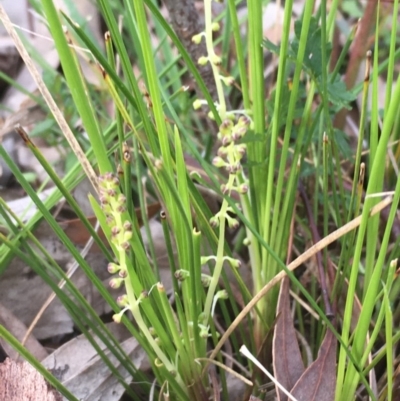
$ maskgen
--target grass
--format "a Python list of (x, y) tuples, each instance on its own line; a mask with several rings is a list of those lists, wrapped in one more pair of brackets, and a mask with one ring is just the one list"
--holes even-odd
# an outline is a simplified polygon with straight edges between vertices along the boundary
[[(393, 6), (392, 34), (385, 34), (389, 47), (381, 50), (379, 38), (385, 24), (377, 24), (372, 57), (368, 55), (364, 84), (356, 86), (348, 73), (343, 81), (338, 72), (346, 68), (346, 54), (351, 72), (360, 67), (350, 43), (360, 39), (351, 32), (341, 49), (334, 40), (334, 26), (339, 14), (338, 2), (315, 9), (313, 2), (305, 2), (303, 13), (291, 31), (293, 1), (285, 2), (280, 44), (272, 43), (262, 37), (262, 1), (248, 2), (244, 37), (237, 12), (238, 2), (229, 1), (216, 26), (211, 11), (211, 0), (204, 0), (205, 32), (196, 39), (206, 44), (203, 62), (211, 66), (216, 91), (207, 87), (194, 61), (152, 0), (119, 3), (99, 0), (97, 5), (108, 29), (104, 48), (95, 42), (85, 26), (77, 25), (70, 16), (59, 13), (51, 0), (43, 0), (35, 5), (48, 23), (62, 66), (63, 76), (58, 77), (67, 88), (75, 106), (70, 121), (81, 119), (86, 138), (72, 131), (39, 75), (35, 76), (41, 93), (78, 161), (61, 180), (20, 128), (23, 138), (58, 188), (44, 204), (1, 146), (0, 151), (18, 181), (38, 207), (38, 214), (25, 225), (11, 221), (3, 202), (0, 209), (8, 235), (1, 234), (0, 264), (2, 272), (15, 254), (24, 259), (56, 293), (78, 326), (96, 348), (95, 333), (131, 373), (135, 382), (141, 377), (102, 321), (49, 254), (43, 268), (38, 262), (40, 257), (27, 241), (38, 219), (45, 219), (113, 310), (115, 321), (125, 325), (148, 355), (156, 382), (156, 398), (179, 400), (207, 400), (213, 393), (210, 364), (217, 364), (218, 399), (230, 399), (225, 357), (220, 351), (223, 344), (230, 343), (233, 358), (246, 367), (252, 384), (243, 393), (262, 397), (259, 387), (268, 379), (238, 351), (244, 344), (266, 370), (277, 355), (279, 327), (284, 311), (275, 314), (282, 295), (277, 284), (286, 276), (290, 277), (296, 327), (318, 365), (325, 333), (334, 333), (339, 350), (330, 363), (338, 367), (326, 380), (336, 383), (330, 399), (343, 400), (363, 399), (390, 400), (396, 397), (397, 364), (396, 351), (399, 283), (396, 274), (399, 240), (393, 237), (400, 191), (396, 164), (389, 165), (389, 152), (397, 164), (399, 123), (400, 80), (395, 76), (396, 61), (397, 3)], [(126, 294), (114, 300), (49, 211), (63, 195), (109, 260), (112, 287), (123, 287)], [(147, 211), (148, 202), (159, 202), (173, 289), (161, 284), (157, 245), (152, 243)], [(89, 200), (107, 240), (106, 247), (69, 193), (82, 177), (82, 170), (98, 193)], [(350, 144), (343, 130), (345, 116), (359, 93), (362, 97), (355, 145)], [(80, 68), (76, 45), (84, 49), (102, 79), (100, 91), (90, 86)], [(266, 52), (277, 61), (273, 86), (266, 89), (264, 76)], [(24, 350), (24, 354), (67, 399), (75, 398)], [(384, 105), (378, 103), (379, 73), (387, 83)], [(2, 325), (0, 335), (19, 350), (23, 350)], [(373, 24), (368, 6), (359, 28)], [(196, 95), (182, 87), (189, 78), (197, 88)], [(108, 357), (97, 348), (105, 363), (116, 373)], [(373, 368), (378, 378), (377, 388), (368, 374)], [(56, 281), (66, 279), (67, 290), (58, 289)], [(112, 102), (114, 115), (107, 115), (106, 102)], [(291, 392), (302, 400), (301, 386)], [(131, 399), (141, 399), (126, 385)], [(142, 235), (145, 230), (150, 241), (144, 244)], [(27, 52), (23, 61), (33, 67)], [(123, 15), (122, 30), (116, 16)], [(378, 59), (385, 49), (386, 59)]]

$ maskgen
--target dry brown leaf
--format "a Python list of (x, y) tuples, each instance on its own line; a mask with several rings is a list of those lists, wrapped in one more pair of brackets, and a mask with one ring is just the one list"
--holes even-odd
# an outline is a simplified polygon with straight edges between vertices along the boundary
[[(27, 327), (12, 313), (0, 303), (0, 325), (4, 326), (18, 341), (22, 341), (27, 331)], [(31, 335), (28, 338), (24, 346), (34, 357), (40, 361), (47, 357), (48, 353), (42, 345)], [(4, 349), (10, 358), (16, 360), (19, 355), (17, 351), (6, 343), (3, 343)]]
[[(50, 355), (42, 362), (44, 366), (50, 370), (68, 389), (72, 393), (79, 399), (83, 401), (115, 401), (119, 400), (125, 390), (124, 387), (113, 374), (84, 335), (81, 335), (65, 344)], [(109, 323), (108, 327), (113, 334), (128, 357), (138, 370), (146, 371), (150, 369), (150, 364), (145, 352), (134, 338), (128, 337), (129, 333), (122, 325), (118, 325), (114, 323)], [(96, 342), (109, 358), (128, 385), (130, 381), (130, 375), (97, 337), (95, 337)]]
[[(11, 263), (8, 270), (1, 276), (0, 283), (0, 301), (21, 321), (27, 326), (29, 326), (43, 304), (50, 295), (51, 291), (41, 278), (33, 273), (31, 269), (15, 258)], [(73, 324), (71, 319), (61, 304), (56, 300), (48, 308), (33, 331), (33, 335), (38, 339), (42, 339), (73, 332)]]
[[(12, 0), (2, 1), (2, 5), (11, 20), (18, 28), (45, 62), (55, 68), (59, 66), (59, 58), (53, 41), (47, 29), (47, 25), (39, 16), (28, 9), (29, 2), (16, 2)], [(88, 0), (82, 0), (74, 4), (79, 13), (87, 18), (87, 24), (90, 28), (93, 35), (97, 37), (100, 43), (102, 43), (102, 36), (98, 11), (94, 3)], [(10, 87), (2, 102), (5, 109), (17, 111), (22, 103), (26, 98), (26, 95), (17, 90), (13, 87)], [(20, 84), (28, 91), (33, 92), (37, 89), (36, 85), (25, 66), (23, 67), (16, 80)], [(93, 67), (88, 66), (89, 63), (83, 63), (82, 69), (87, 78), (92, 82), (95, 76), (93, 72)], [(61, 0), (55, 1), (57, 9), (69, 10), (68, 2)]]
[[(29, 126), (32, 124), (36, 124), (40, 122), (45, 118), (46, 114), (42, 108), (42, 107), (35, 103), (29, 98), (29, 101), (24, 101), (20, 106), (18, 110), (7, 116), (7, 117), (1, 126), (0, 133), (0, 137), (1, 139), (4, 135), (12, 132), (17, 124), (24, 126)], [(14, 132), (11, 134), (16, 136), (17, 138), (17, 134)]]
[[(32, 269), (19, 259), (15, 257), (0, 278), (0, 302), (20, 319), (25, 325), (29, 326), (36, 315), (52, 292), (46, 283), (32, 271)], [(70, 317), (60, 302), (56, 300), (50, 304), (33, 331), (34, 335), (38, 340), (72, 332), (73, 328), (73, 323)], [(72, 262), (70, 254), (62, 243), (54, 234), (47, 223), (42, 221), (34, 232), (35, 236), (63, 269), (67, 270), (68, 263)], [(101, 314), (108, 310), (102, 298), (81, 269), (78, 269), (72, 279), (75, 285), (90, 302), (95, 309), (97, 313)], [(93, 269), (96, 275), (102, 280), (110, 277), (107, 271), (107, 261), (102, 253), (96, 252), (88, 253), (86, 260)]]
[[(24, 223), (28, 221), (37, 213), (38, 209), (29, 196), (18, 197), (16, 196), (21, 196), (22, 190), (13, 191), (11, 188), (0, 189), (0, 197), (7, 201), (7, 205), (10, 210)], [(42, 202), (45, 202), (55, 189), (55, 186), (44, 190), (36, 194)]]
[[(47, 64), (55, 69), (59, 67), (59, 58), (52, 38), (43, 19), (29, 7), (29, 2), (6, 0), (1, 2), (2, 7), (10, 18), (19, 34), (23, 35), (30, 44)], [(14, 87), (9, 85), (1, 99), (2, 107), (0, 117), (9, 117), (0, 128), (0, 138), (4, 136), (7, 142), (7, 152), (21, 165), (26, 159), (26, 154), (17, 155), (16, 149), (21, 150), (21, 141), (15, 135), (5, 135), (12, 131), (15, 121), (24, 126), (41, 121), (43, 113), (36, 105), (32, 110), (24, 105), (29, 96)], [(81, 0), (74, 5), (80, 14), (87, 19), (87, 25), (91, 30), (93, 35), (98, 38), (99, 43), (102, 43), (102, 34), (96, 6), (89, 0)], [(14, 70), (19, 72), (14, 78), (17, 83), (27, 91), (33, 93), (38, 89), (37, 83), (33, 80), (25, 61), (24, 65), (19, 70), (14, 66)], [(79, 55), (83, 73), (89, 82), (97, 84), (102, 81), (96, 76), (96, 69), (90, 61), (86, 53), (84, 58), (80, 50)], [(2, 56), (2, 47), (6, 47), (6, 52), (10, 48), (15, 54), (15, 46), (1, 23), (0, 28), (0, 64)], [(4, 162), (0, 159), (0, 185), (7, 185), (11, 177), (11, 171)], [(54, 149), (44, 148), (42, 153), (47, 153), (46, 158), (50, 156), (59, 160), (59, 156)], [(62, 0), (55, 0), (56, 8), (68, 10), (70, 5)], [(34, 158), (28, 162), (30, 167), (34, 166), (42, 173), (42, 168)], [(17, 62), (20, 59), (18, 54)]]
[(330, 401), (334, 400), (336, 383), (336, 356), (337, 342), (336, 338), (332, 332), (328, 330), (323, 341), (317, 358), (306, 370), (295, 385), (291, 392), (291, 394), (299, 401)]
[[(286, 389), (290, 391), (301, 376), (305, 369), (297, 339), (292, 317), (290, 305), (289, 284), (289, 279), (286, 277), (282, 282), (279, 295), (277, 310), (277, 321), (275, 327), (273, 341), (273, 357), (274, 375), (277, 381)], [(277, 387), (278, 401), (285, 401), (289, 398)]]
[[(28, 327), (53, 291), (33, 272), (31, 268), (15, 257), (0, 278), (0, 302), (13, 313)], [(45, 311), (32, 332), (37, 339), (44, 339), (72, 332), (73, 328), (73, 322), (62, 305), (58, 300), (54, 300)], [(43, 220), (34, 231), (35, 237), (44, 247), (62, 268), (66, 271), (72, 261), (71, 256), (61, 241), (54, 234), (47, 223)], [(154, 220), (150, 220), (150, 229), (154, 242), (160, 268), (160, 279), (168, 292), (172, 287), (172, 278), (161, 224)], [(78, 269), (72, 277), (72, 281), (85, 297), (99, 315), (110, 312), (110, 308), (81, 269)], [(97, 277), (107, 285), (110, 278), (107, 268), (108, 261), (98, 248), (92, 247), (85, 259), (92, 268)], [(79, 220), (61, 223), (70, 239), (78, 246), (83, 246), (86, 240), (89, 240), (89, 235)], [(159, 208), (158, 203), (150, 206), (149, 213), (156, 213)], [(114, 297), (118, 296), (117, 290), (110, 290)], [(143, 234), (145, 243), (147, 243), (147, 236)]]

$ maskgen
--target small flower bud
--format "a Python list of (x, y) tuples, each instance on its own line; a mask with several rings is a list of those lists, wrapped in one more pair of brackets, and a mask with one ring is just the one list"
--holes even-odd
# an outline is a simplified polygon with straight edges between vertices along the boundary
[(215, 296), (218, 299), (228, 299), (229, 297), (229, 296), (226, 290), (221, 290), (217, 292)]
[(249, 189), (248, 185), (244, 184), (241, 184), (237, 189), (237, 191), (241, 194), (247, 194), (249, 190)]
[(107, 225), (110, 226), (114, 225), (115, 223), (115, 219), (113, 215), (107, 215), (106, 220)]
[(199, 34), (193, 36), (192, 38), (192, 42), (194, 42), (196, 44), (200, 44), (200, 43), (202, 39), (203, 33), (199, 33)]
[(217, 65), (215, 66), (221, 65), (222, 61), (221, 57), (217, 56), (219, 55), (214, 54), (211, 58), (211, 62), (215, 65)]
[(120, 232), (120, 230), (121, 232), (120, 227), (116, 226), (113, 226), (111, 229), (111, 234), (112, 238), (116, 238)]
[(199, 325), (200, 329), (199, 336), (202, 338), (208, 338), (209, 336), (208, 327), (201, 325)]
[(126, 205), (124, 204), (120, 205), (118, 205), (116, 209), (116, 212), (120, 213), (118, 214), (123, 214), (127, 209), (126, 210)]
[(120, 278), (126, 278), (128, 274), (126, 269), (121, 269), (118, 274)]
[(206, 65), (207, 64), (209, 59), (207, 58), (209, 57), (203, 56), (198, 59), (198, 64), (202, 66)]
[(247, 130), (247, 126), (241, 126), (243, 127), (238, 127), (237, 131), (240, 136), (241, 137), (242, 137), (246, 134)]
[(105, 178), (104, 175), (100, 175), (97, 179), (97, 181), (99, 185), (100, 189), (104, 184), (104, 182)]
[(219, 76), (222, 82), (227, 86), (231, 86), (234, 82), (234, 78), (231, 76), (229, 76), (225, 77), (221, 75)]
[(105, 174), (99, 177), (99, 184), (101, 188), (108, 189), (115, 189), (118, 187), (119, 183), (118, 177), (113, 174), (114, 173), (108, 172), (110, 173), (105, 173)]
[(118, 205), (124, 205), (126, 203), (127, 199), (125, 195), (123, 194), (119, 194), (117, 200)]
[(241, 145), (236, 145), (236, 149), (237, 153), (241, 156), (244, 156), (246, 152), (246, 145), (244, 144), (239, 144)]
[(228, 222), (228, 227), (231, 228), (235, 229), (239, 227), (239, 223), (236, 219), (231, 217), (227, 215), (226, 214), (227, 224)]
[(210, 218), (210, 223), (211, 227), (215, 228), (219, 226), (219, 219), (215, 216), (214, 216)]
[(127, 294), (123, 294), (125, 295), (122, 295), (117, 298), (117, 302), (119, 306), (124, 307), (128, 305), (129, 303), (128, 297)]
[(110, 287), (114, 289), (119, 289), (122, 284), (124, 280), (123, 278), (112, 278), (109, 283)]
[(229, 192), (229, 188), (226, 184), (222, 184), (220, 188), (221, 191), (224, 195), (228, 193)]
[(131, 222), (127, 220), (127, 221), (124, 222), (123, 227), (124, 231), (132, 231), (132, 224)]
[(123, 240), (124, 242), (128, 242), (132, 237), (132, 231), (126, 231), (125, 233), (124, 231)]
[(186, 270), (180, 269), (175, 272), (174, 275), (177, 280), (182, 282), (183, 281), (190, 276), (190, 273)]
[(232, 135), (232, 140), (236, 142), (244, 136), (246, 132), (246, 128), (242, 127), (240, 128), (236, 128)]
[(228, 153), (228, 149), (225, 147), (220, 147), (218, 150), (217, 155), (222, 158), (223, 157), (225, 157)]
[(230, 135), (225, 135), (222, 139), (222, 145), (225, 147), (231, 143), (232, 141), (232, 136)]
[(201, 282), (203, 287), (208, 288), (211, 282), (212, 278), (211, 276), (204, 274), (202, 274), (201, 277)]
[(215, 117), (213, 112), (211, 111), (210, 110), (207, 114), (207, 116), (210, 120), (215, 121)]
[(249, 238), (247, 236), (243, 241), (243, 245), (246, 246), (250, 246), (251, 242)]
[(104, 204), (104, 206), (108, 204), (109, 202), (109, 198), (106, 194), (102, 193), (101, 194), (99, 197), (100, 202), (103, 207)]
[(213, 22), (211, 26), (212, 31), (215, 32), (219, 31), (220, 27), (219, 23), (217, 22)]
[(112, 317), (113, 321), (118, 324), (121, 323), (122, 315), (121, 313), (117, 313), (119, 314), (114, 314)]
[(210, 256), (202, 256), (200, 259), (200, 263), (201, 265), (205, 265), (207, 263), (211, 260), (216, 260), (216, 257), (212, 255)]
[(118, 272), (120, 270), (120, 266), (115, 263), (109, 263), (107, 267), (107, 269), (110, 274), (114, 274)]
[(105, 190), (106, 196), (109, 198), (114, 198), (116, 195), (117, 194), (115, 189), (114, 188), (110, 188)]
[(113, 317), (112, 317), (114, 321), (114, 322), (119, 323), (121, 322), (123, 315), (128, 309), (128, 307), (126, 307), (118, 313), (113, 315)]
[(233, 123), (232, 120), (228, 119), (225, 119), (222, 123), (219, 128), (219, 132), (223, 135), (225, 135), (230, 134), (233, 127)]
[(236, 173), (242, 170), (242, 163), (241, 165), (240, 161), (238, 161), (235, 166)]
[(200, 108), (201, 108), (204, 103), (205, 102), (199, 99), (196, 99), (193, 103), (193, 108), (196, 110)]
[(122, 249), (122, 250), (127, 251), (130, 249), (130, 243), (127, 241), (125, 241), (120, 244), (120, 245)]
[(236, 269), (241, 267), (241, 261), (237, 259), (230, 257), (227, 256), (223, 258), (231, 265), (231, 267)]
[(226, 168), (229, 173), (234, 175), (238, 173), (241, 169), (242, 167), (240, 162), (230, 165), (226, 165)]
[(102, 208), (105, 214), (106, 218), (110, 217), (111, 215), (112, 217), (112, 211), (113, 213), (111, 206), (108, 204), (104, 205), (101, 205)]
[(217, 156), (215, 157), (214, 158), (212, 162), (213, 165), (217, 167), (223, 167), (227, 165), (227, 164), (221, 157)]

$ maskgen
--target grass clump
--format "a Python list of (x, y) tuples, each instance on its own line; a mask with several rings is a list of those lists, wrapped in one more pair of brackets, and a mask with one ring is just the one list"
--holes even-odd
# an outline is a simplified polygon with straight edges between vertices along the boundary
[[(387, 60), (378, 64), (379, 34), (377, 29), (373, 53), (366, 53), (365, 81), (357, 87), (348, 73), (344, 79), (338, 74), (345, 69), (346, 54), (350, 52), (349, 67), (359, 69), (352, 59), (354, 30), (340, 48), (333, 38), (339, 3), (334, 2), (328, 10), (324, 1), (316, 10), (313, 2), (307, 1), (291, 32), (293, 1), (285, 2), (279, 44), (263, 38), (263, 2), (247, 2), (245, 21), (239, 21), (237, 1), (229, 0), (217, 19), (212, 13), (212, 0), (204, 0), (204, 31), (195, 33), (192, 41), (206, 52), (198, 59), (193, 59), (193, 49), (176, 26), (172, 29), (153, 0), (116, 3), (100, 0), (97, 5), (107, 27), (104, 50), (69, 15), (57, 11), (51, 0), (43, 0), (36, 5), (48, 23), (61, 63), (65, 82), (85, 132), (79, 144), (49, 99), (48, 105), (79, 161), (61, 181), (26, 137), (26, 141), (59, 189), (43, 204), (1, 147), (0, 152), (40, 211), (26, 226), (28, 233), (40, 216), (46, 219), (112, 309), (114, 321), (125, 325), (149, 357), (156, 384), (154, 391), (159, 399), (186, 400), (231, 399), (230, 382), (236, 374), (221, 347), (229, 343), (230, 355), (243, 369), (242, 400), (252, 395), (263, 398), (262, 385), (270, 379), (238, 352), (243, 343), (266, 370), (279, 355), (278, 336), (286, 336), (278, 322), (286, 314), (280, 305), (289, 287), (278, 285), (286, 275), (290, 280), (294, 304), (296, 327), (303, 341), (313, 356), (318, 367), (318, 355), (328, 348), (331, 366), (337, 366), (318, 386), (337, 400), (370, 399), (395, 399), (396, 387), (397, 297), (399, 289), (395, 274), (399, 240), (393, 237), (400, 191), (396, 164), (386, 164), (389, 151), (397, 161), (398, 106), (400, 99), (400, 81), (394, 77), (396, 35), (391, 35)], [(49, 212), (62, 194), (93, 236), (108, 261), (111, 287), (125, 289), (115, 302)], [(41, 274), (54, 288), (80, 330), (90, 337), (92, 329), (131, 372), (134, 381), (144, 377), (122, 355), (118, 345), (90, 305), (85, 302), (68, 279), (68, 294), (57, 288), (45, 269)], [(91, 206), (107, 241), (105, 246), (68, 192), (81, 176), (82, 168), (92, 183), (96, 196), (90, 196)], [(89, 90), (74, 45), (83, 46), (101, 77), (102, 94)], [(156, 202), (162, 210), (160, 220), (168, 265), (162, 266), (149, 219), (149, 202)], [(2, 246), (4, 264), (22, 243), (27, 250), (26, 231), (18, 231), (16, 225)], [(355, 107), (356, 96), (361, 96), (357, 133), (350, 140), (344, 124), (347, 111)], [(378, 74), (386, 71), (387, 86), (384, 105), (378, 105)], [(296, 387), (286, 389), (292, 398), (302, 399), (301, 383), (308, 377), (303, 365)], [(265, 85), (266, 56), (276, 67), (272, 86)], [(113, 104), (113, 116), (108, 118), (100, 106), (106, 101)], [(173, 283), (168, 289), (161, 279), (166, 268)], [(368, 374), (379, 364), (378, 387)], [(65, 278), (61, 267), (53, 266), (57, 278)], [(195, 90), (190, 91), (183, 85), (188, 79)], [(123, 16), (122, 28), (117, 24), (117, 15)], [(132, 399), (140, 399), (125, 385)], [(0, 334), (13, 341), (4, 328)], [(275, 377), (283, 377), (275, 364)], [(66, 396), (68, 392), (59, 384), (55, 384)], [(170, 5), (171, 20), (176, 10)], [(183, 9), (191, 2), (181, 1)]]

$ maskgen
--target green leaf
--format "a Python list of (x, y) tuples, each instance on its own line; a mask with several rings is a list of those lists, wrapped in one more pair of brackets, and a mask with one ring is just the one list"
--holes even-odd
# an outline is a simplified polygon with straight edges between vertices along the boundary
[(280, 46), (278, 45), (276, 45), (268, 39), (266, 39), (268, 38), (264, 39), (262, 43), (265, 48), (269, 50), (273, 53), (277, 55), (281, 54), (280, 53)]
[(349, 160), (354, 158), (354, 153), (348, 141), (348, 137), (345, 132), (342, 131), (337, 129), (334, 129), (334, 140), (339, 149), (343, 155), (345, 159)]
[(261, 134), (257, 134), (253, 131), (248, 131), (244, 137), (242, 139), (241, 137), (240, 143), (248, 143), (261, 142), (265, 142), (265, 136)]
[[(309, 34), (307, 41), (305, 55), (303, 62), (304, 66), (312, 76), (317, 77), (321, 76), (323, 67), (324, 69), (326, 67), (322, 65), (321, 30), (317, 20), (314, 16), (310, 21)], [(296, 60), (299, 47), (299, 43), (302, 27), (302, 21), (295, 21), (295, 32), (296, 38), (292, 41), (290, 50), (288, 54)], [(327, 43), (327, 56), (329, 56), (332, 47), (330, 43)]]
[(341, 81), (339, 77), (337, 77), (334, 82), (328, 81), (327, 87), (328, 93), (329, 101), (340, 108), (344, 107), (350, 110), (350, 103), (355, 100), (356, 97), (351, 91), (347, 90), (345, 83)]

